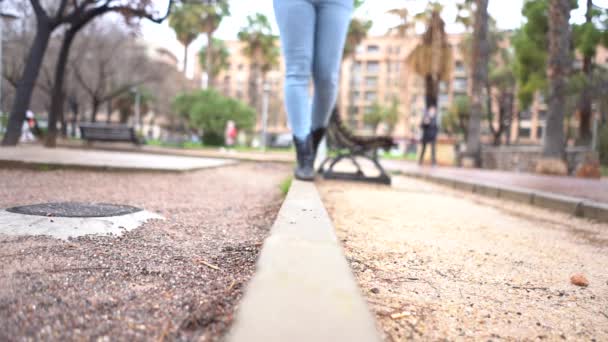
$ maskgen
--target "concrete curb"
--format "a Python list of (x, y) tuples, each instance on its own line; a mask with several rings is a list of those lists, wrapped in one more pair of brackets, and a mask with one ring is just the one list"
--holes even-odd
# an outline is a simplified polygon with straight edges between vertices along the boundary
[(466, 180), (462, 180), (455, 177), (442, 176), (412, 171), (395, 171), (396, 174), (422, 179), (464, 191), (491, 197), (499, 198), (514, 201), (521, 203), (525, 203), (543, 208), (559, 211), (576, 216), (604, 222), (608, 222), (608, 204), (601, 203), (581, 198), (562, 195), (516, 187), (505, 186), (481, 182), (474, 182)]
[(74, 163), (48, 162), (23, 161), (0, 159), (0, 168), (9, 169), (21, 169), (41, 171), (66, 170), (89, 171), (127, 172), (169, 173), (174, 173), (178, 174), (201, 170), (218, 168), (228, 166), (233, 166), (238, 164), (238, 161), (225, 159), (226, 163), (206, 166), (201, 166), (185, 169), (175, 169), (148, 167), (117, 166), (105, 165), (85, 165)]
[(229, 342), (256, 341), (380, 341), (373, 318), (351, 272), (334, 232), (333, 226), (313, 183), (294, 181), (271, 231), (264, 244), (257, 266), (256, 272), (249, 284), (238, 310), (235, 323), (227, 337)]

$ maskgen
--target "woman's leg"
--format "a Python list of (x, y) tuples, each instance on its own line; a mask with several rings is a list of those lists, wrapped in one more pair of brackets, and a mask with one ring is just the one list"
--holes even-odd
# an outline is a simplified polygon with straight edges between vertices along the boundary
[(345, 40), (353, 9), (353, 0), (319, 0), (316, 6), (316, 24), (314, 44), (313, 79), (315, 85), (312, 112), (312, 130), (326, 127), (332, 110), (335, 104), (339, 85), (339, 74)]
[(314, 44), (314, 36), (316, 16), (314, 7), (310, 0), (274, 0), (274, 10), (280, 33), (281, 44), (286, 66), (285, 91), (285, 105), (293, 135), (299, 139), (304, 139), (310, 132), (310, 125), (311, 119), (310, 108), (309, 85), (312, 68)]

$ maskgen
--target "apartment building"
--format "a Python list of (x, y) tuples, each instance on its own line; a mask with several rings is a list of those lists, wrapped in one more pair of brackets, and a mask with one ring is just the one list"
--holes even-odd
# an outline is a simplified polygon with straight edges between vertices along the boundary
[[(250, 88), (251, 63), (248, 57), (243, 53), (244, 43), (237, 41), (224, 41), (229, 52), (229, 60), (228, 67), (217, 75), (215, 82), (215, 86), (219, 92), (226, 96), (235, 98), (250, 104), (252, 104)], [(260, 84), (257, 85), (257, 106), (259, 111), (264, 96), (265, 88), (268, 95), (268, 114), (267, 131), (274, 134), (289, 132), (286, 114), (283, 103), (283, 87), (285, 70), (282, 58), (278, 66), (266, 74), (265, 81), (266, 85), (260, 80)], [(194, 79), (202, 83), (202, 72), (200, 64), (196, 63), (194, 70)], [(262, 118), (259, 114), (256, 121), (255, 131), (258, 132), (262, 130)]]
[[(404, 61), (419, 42), (418, 37), (386, 36), (367, 37), (357, 48), (354, 56), (345, 60), (342, 66), (339, 92), (337, 102), (341, 117), (356, 131), (366, 134), (374, 134), (364, 123), (363, 118), (375, 102), (385, 105), (390, 105), (393, 99), (397, 99), (399, 106), (399, 121), (392, 133), (396, 140), (400, 141), (420, 137), (419, 124), (424, 112), (424, 80), (412, 71)], [(230, 54), (229, 67), (220, 73), (216, 79), (216, 86), (224, 95), (250, 102), (249, 85), (250, 61), (243, 53), (243, 43), (236, 41), (226, 41)], [(471, 85), (470, 74), (459, 46), (464, 36), (460, 34), (450, 34), (447, 39), (453, 48), (453, 69), (449, 82), (441, 82), (438, 103), (439, 116), (444, 115), (456, 97), (470, 94)], [(512, 141), (527, 144), (539, 143), (542, 139), (547, 113), (547, 106), (542, 95), (538, 94), (530, 110), (514, 113), (510, 134)], [(289, 131), (286, 114), (283, 104), (284, 65), (282, 59), (280, 65), (268, 73), (266, 78), (269, 91), (269, 104), (268, 131), (272, 133), (284, 133)], [(608, 65), (608, 50), (599, 48), (595, 62)], [(194, 76), (201, 80), (201, 69), (197, 62)], [(482, 133), (486, 135), (490, 133), (487, 124), (482, 124)], [(261, 130), (261, 114), (257, 119), (256, 132)], [(263, 85), (259, 85), (257, 95), (261, 102)], [(380, 127), (377, 133), (381, 134), (386, 128)], [(578, 59), (573, 67), (581, 67)], [(516, 103), (514, 111), (520, 110)], [(505, 47), (510, 44), (506, 40)]]

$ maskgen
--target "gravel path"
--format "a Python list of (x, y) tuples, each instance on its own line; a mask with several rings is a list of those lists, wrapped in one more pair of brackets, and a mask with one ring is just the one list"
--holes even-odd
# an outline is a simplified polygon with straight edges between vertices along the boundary
[(252, 274), (257, 254), (282, 201), (278, 185), (289, 173), (288, 166), (272, 164), (242, 164), (236, 166), (179, 174), (109, 172), (0, 170), (0, 207), (51, 201), (95, 201), (134, 205), (163, 215), (167, 220), (149, 222), (142, 227), (118, 237), (83, 237), (65, 242), (46, 237), (0, 237), (0, 340), (196, 340), (219, 340), (231, 322), (233, 310), (241, 295), (243, 286)]
[[(377, 318), (379, 329), (386, 341), (417, 340), (568, 340), (608, 341), (608, 226), (533, 207), (462, 193), (436, 185), (402, 177), (395, 177), (393, 187), (326, 182), (319, 185), (323, 199), (332, 217), (352, 268)], [(589, 280), (589, 287), (579, 287), (570, 283), (570, 276), (580, 272)]]

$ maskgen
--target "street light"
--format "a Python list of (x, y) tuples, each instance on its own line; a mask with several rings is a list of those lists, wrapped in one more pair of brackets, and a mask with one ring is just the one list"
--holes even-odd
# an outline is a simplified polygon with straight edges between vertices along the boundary
[(268, 112), (269, 100), (270, 86), (266, 81), (263, 85), (263, 89), (262, 110), (262, 131), (261, 142), (262, 150), (265, 151), (267, 142), (267, 130)]
[(135, 97), (135, 106), (134, 110), (135, 114), (134, 123), (134, 129), (137, 133), (140, 127), (140, 94), (139, 90), (135, 87), (131, 87), (131, 92), (134, 93)]
[[(3, 53), (2, 49), (3, 41), (3, 24), (4, 23), (0, 22), (0, 115), (3, 115), (2, 107), (2, 86), (3, 72), (2, 67)], [(3, 0), (0, 0), (0, 19), (13, 20), (17, 19), (20, 17), (14, 14), (2, 12), (2, 7), (1, 9), (2, 1)]]

